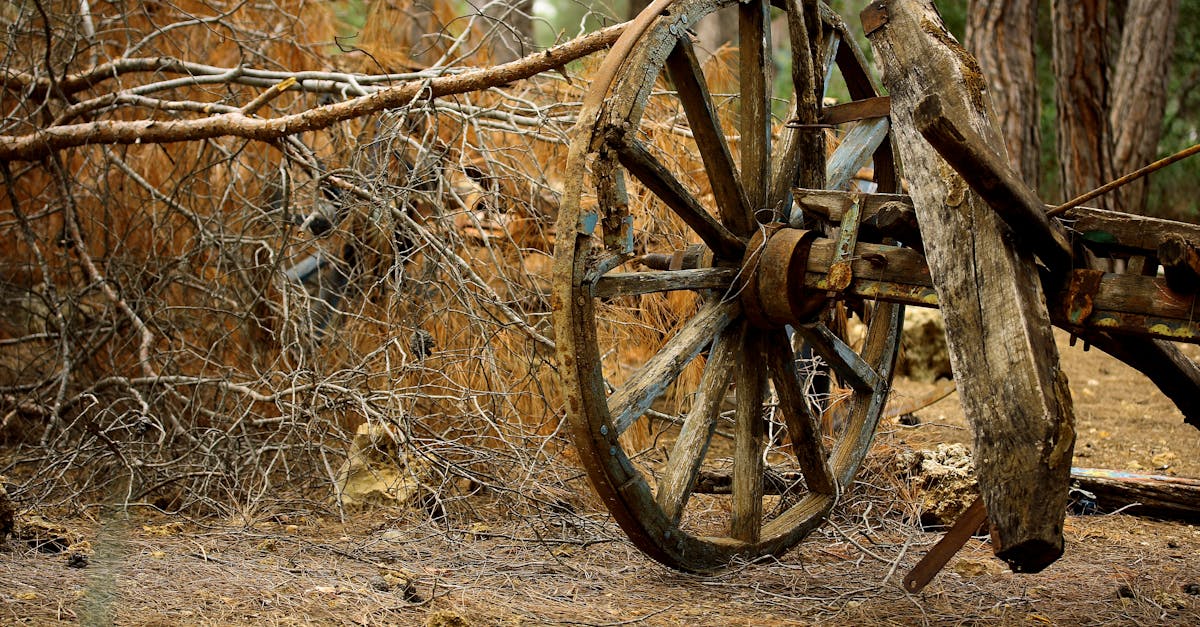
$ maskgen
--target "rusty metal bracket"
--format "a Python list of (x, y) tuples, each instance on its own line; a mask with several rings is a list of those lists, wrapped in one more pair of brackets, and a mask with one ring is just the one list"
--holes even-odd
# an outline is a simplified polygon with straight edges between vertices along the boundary
[(1084, 269), (1071, 270), (1067, 284), (1065, 294), (1062, 299), (1064, 316), (1070, 325), (1082, 326), (1094, 310), (1095, 297), (1099, 291), (1104, 273), (1100, 270)]
[(840, 225), (834, 257), (826, 282), (827, 289), (831, 291), (841, 291), (846, 289), (853, 279), (852, 258), (856, 246), (862, 210), (860, 197), (856, 194), (851, 197), (851, 205), (844, 214)]

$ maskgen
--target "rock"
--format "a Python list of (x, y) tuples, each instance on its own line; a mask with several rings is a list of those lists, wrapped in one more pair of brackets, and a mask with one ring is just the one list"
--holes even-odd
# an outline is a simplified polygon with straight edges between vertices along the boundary
[(913, 307), (906, 309), (901, 344), (901, 350), (896, 369), (896, 374), (915, 380), (930, 383), (942, 378), (949, 379), (953, 377), (945, 337), (944, 324), (939, 310)]
[(970, 450), (964, 444), (940, 444), (934, 451), (906, 451), (897, 457), (898, 470), (901, 475), (909, 477), (917, 489), (917, 499), (920, 505), (920, 522), (925, 528), (952, 525), (979, 495)]
[(439, 610), (429, 614), (426, 621), (426, 627), (468, 627), (469, 623), (462, 616), (455, 612), (450, 610)]
[(68, 551), (77, 546), (86, 546), (81, 535), (62, 525), (51, 522), (41, 516), (29, 514), (22, 514), (16, 521), (14, 525), (13, 538), (23, 542), (30, 547), (42, 553), (54, 554)]
[(15, 518), (15, 509), (11, 500), (5, 488), (6, 477), (0, 475), (0, 544), (2, 544), (13, 531)]
[(1190, 604), (1189, 600), (1185, 597), (1180, 596), (1166, 592), (1159, 592), (1154, 597), (1154, 602), (1165, 610), (1175, 610), (1186, 609)]
[(434, 472), (428, 464), (406, 450), (407, 438), (399, 428), (393, 425), (375, 422), (370, 422), (359, 426), (353, 439), (347, 459), (339, 471), (338, 486), (342, 506), (350, 509), (374, 506), (426, 507), (436, 502), (431, 491), (425, 486), (441, 484), (434, 477)]

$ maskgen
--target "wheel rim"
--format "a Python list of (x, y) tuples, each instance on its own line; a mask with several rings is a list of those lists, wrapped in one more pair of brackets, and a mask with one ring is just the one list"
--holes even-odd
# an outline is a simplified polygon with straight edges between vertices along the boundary
[[(781, 553), (819, 525), (860, 466), (883, 408), (895, 357), (901, 307), (877, 303), (860, 349), (855, 350), (824, 322), (797, 327), (837, 373), (867, 368), (873, 379), (851, 378), (843, 426), (826, 438), (812, 407), (826, 407), (805, 390), (786, 330), (752, 324), (745, 315), (734, 283), (751, 237), (791, 202), (787, 192), (796, 178), (818, 187), (827, 167), (823, 158), (813, 161), (814, 132), (782, 130), (773, 147), (766, 45), (742, 46), (737, 146), (726, 140), (734, 126), (724, 119), (726, 95), (710, 88), (685, 33), (701, 18), (735, 2), (731, 0), (686, 0), (675, 3), (640, 37), (616, 73), (611, 91), (595, 111), (584, 109), (572, 147), (555, 256), (555, 317), (559, 359), (573, 439), (595, 489), (626, 533), (641, 550), (666, 565), (692, 571), (717, 569), (734, 557)], [(876, 95), (858, 51), (835, 15), (823, 9), (815, 75), (827, 76), (824, 56), (839, 69), (853, 99)], [(764, 458), (786, 459), (805, 489), (785, 496), (763, 495)], [(843, 161), (855, 163), (874, 153), (880, 188), (888, 192), (895, 180), (886, 133), (876, 130), (872, 139)], [(693, 495), (700, 472), (727, 457), (733, 470), (729, 498)], [(680, 427), (659, 433), (672, 442), (669, 455), (629, 434), (630, 425), (644, 425), (647, 414), (679, 420)], [(770, 9), (766, 4), (738, 5), (741, 39), (762, 43)], [(688, 129), (641, 124), (646, 110), (673, 105)], [(767, 436), (770, 413), (781, 413), (789, 435), (786, 457)], [(806, 34), (814, 32), (795, 9), (788, 13), (792, 46), (799, 49)], [(814, 123), (816, 88), (810, 83), (792, 113)], [(701, 158), (689, 163), (660, 134), (690, 135), (690, 146)], [(628, 273), (635, 250), (643, 263), (664, 265), (664, 272)], [(732, 446), (710, 447), (717, 430), (732, 430)], [(655, 80), (661, 71), (670, 76), (673, 89), (664, 95)], [(700, 181), (679, 175), (682, 166), (700, 166)], [(655, 327), (650, 320), (672, 320), (670, 332)]]

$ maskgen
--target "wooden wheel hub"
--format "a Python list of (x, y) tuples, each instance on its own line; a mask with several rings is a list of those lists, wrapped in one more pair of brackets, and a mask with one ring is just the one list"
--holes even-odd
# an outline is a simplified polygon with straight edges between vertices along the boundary
[(827, 300), (826, 293), (805, 287), (805, 275), (813, 242), (821, 235), (816, 231), (788, 228), (783, 225), (773, 224), (765, 227), (756, 233), (751, 240), (740, 273), (744, 281), (739, 293), (746, 317), (753, 324), (761, 328), (776, 328), (808, 322), (821, 312)]

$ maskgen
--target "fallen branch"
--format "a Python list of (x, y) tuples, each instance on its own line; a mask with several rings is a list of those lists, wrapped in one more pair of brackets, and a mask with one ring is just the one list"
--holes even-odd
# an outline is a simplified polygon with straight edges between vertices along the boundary
[(343, 121), (410, 104), (415, 100), (423, 100), (498, 87), (548, 71), (562, 68), (568, 63), (610, 46), (625, 29), (625, 24), (619, 24), (505, 64), (465, 72), (461, 74), (411, 81), (357, 98), (271, 119), (253, 118), (236, 111), (193, 120), (173, 121), (151, 120), (125, 121), (102, 121), (51, 127), (21, 136), (0, 136), (0, 161), (28, 161), (40, 159), (58, 150), (84, 145), (109, 144), (146, 144), (169, 143), (232, 136), (262, 141), (271, 141), (290, 135), (323, 129)]

